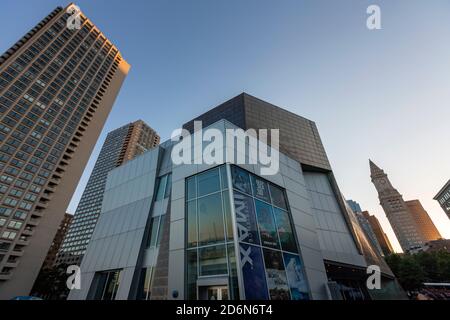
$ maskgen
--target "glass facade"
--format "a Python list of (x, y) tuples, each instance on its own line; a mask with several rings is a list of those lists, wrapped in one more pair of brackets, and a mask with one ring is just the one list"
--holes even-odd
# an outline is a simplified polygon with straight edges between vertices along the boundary
[(238, 300), (239, 296), (236, 263), (236, 258), (233, 239), (231, 211), (226, 170), (226, 166), (220, 166), (189, 178), (186, 181), (186, 207), (187, 227), (186, 245), (187, 249), (186, 256), (186, 299), (197, 300), (199, 295), (197, 285), (197, 280), (217, 277), (228, 278), (229, 298)]
[[(214, 278), (227, 277), (230, 299), (239, 299), (239, 287), (238, 272), (242, 275), (242, 295), (247, 300), (291, 299), (296, 300), (309, 299), (308, 287), (304, 273), (285, 194), (283, 189), (236, 166), (229, 166), (233, 190), (230, 194), (226, 165), (200, 173), (186, 180), (186, 273), (186, 299), (200, 299), (199, 284), (204, 278)], [(239, 252), (239, 271), (236, 262), (235, 245), (233, 234), (234, 229), (236, 230)], [(231, 205), (234, 205), (234, 220)], [(229, 201), (232, 193), (233, 202)]]
[(240, 256), (240, 264), (242, 271), (245, 299), (250, 301), (255, 299), (264, 300), (284, 300), (289, 299), (298, 300), (309, 299), (308, 287), (297, 245), (293, 227), (284, 190), (277, 186), (236, 166), (231, 166), (231, 174), (233, 186), (233, 192)]

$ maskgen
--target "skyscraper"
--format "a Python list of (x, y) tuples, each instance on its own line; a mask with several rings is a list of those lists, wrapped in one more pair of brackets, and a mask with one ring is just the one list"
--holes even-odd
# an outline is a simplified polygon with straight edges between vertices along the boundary
[(353, 212), (357, 213), (355, 212), (362, 212), (362, 210), (359, 203), (353, 200), (347, 200), (347, 203), (353, 211)]
[(62, 221), (49, 250), (45, 259), (42, 269), (51, 269), (54, 265), (56, 261), (57, 255), (65, 237), (68, 231), (70, 225), (73, 219), (73, 215), (66, 213)]
[(72, 3), (65, 9), (59, 6), (0, 57), (0, 258), (0, 299), (7, 299), (15, 296), (28, 294), (39, 271), (65, 213), (69, 202), (94, 146), (129, 69), (129, 65), (122, 57), (119, 51), (95, 26), (83, 13), (79, 14), (80, 28), (68, 28), (69, 10), (74, 8)]
[(423, 207), (420, 201), (416, 199), (417, 200), (409, 200), (405, 202), (410, 212), (418, 227), (420, 234), (422, 235), (426, 242), (441, 239), (442, 237), (440, 233), (434, 224), (426, 210)]
[(441, 207), (450, 219), (450, 179), (441, 189), (433, 199), (438, 201)]
[(370, 215), (368, 211), (361, 212), (366, 218), (369, 222), (375, 235), (384, 255), (386, 256), (390, 254), (394, 253), (393, 247), (392, 246), (378, 219), (374, 215)]
[(110, 132), (107, 136), (77, 208), (71, 225), (62, 245), (56, 264), (79, 264), (82, 257), (88, 244), (100, 213), (107, 176), (108, 172), (127, 161), (158, 145), (160, 138), (154, 130), (140, 120), (121, 127)]
[(354, 213), (359, 223), (359, 224), (364, 231), (369, 240), (371, 241), (374, 248), (378, 250), (379, 255), (384, 255), (384, 253), (379, 243), (375, 233), (369, 221), (364, 213), (361, 208), (359, 203), (353, 200), (347, 200), (347, 203)]
[(430, 224), (435, 227), (425, 210), (417, 206), (417, 202), (406, 203), (403, 199), (402, 195), (394, 188), (388, 178), (387, 174), (381, 169), (369, 160), (372, 181), (375, 186), (378, 193), (380, 202), (391, 225), (404, 252), (406, 252), (412, 249), (423, 246), (426, 242), (434, 239), (430, 238), (431, 234), (437, 235), (430, 227)]

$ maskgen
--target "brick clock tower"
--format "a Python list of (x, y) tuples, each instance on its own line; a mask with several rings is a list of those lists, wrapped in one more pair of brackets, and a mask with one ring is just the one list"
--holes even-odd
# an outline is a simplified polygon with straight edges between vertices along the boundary
[(378, 193), (380, 204), (383, 208), (386, 215), (404, 252), (405, 252), (412, 248), (424, 245), (425, 242), (419, 231), (418, 226), (411, 214), (402, 196), (392, 185), (388, 178), (387, 174), (370, 160), (369, 159), (371, 175), (371, 179)]

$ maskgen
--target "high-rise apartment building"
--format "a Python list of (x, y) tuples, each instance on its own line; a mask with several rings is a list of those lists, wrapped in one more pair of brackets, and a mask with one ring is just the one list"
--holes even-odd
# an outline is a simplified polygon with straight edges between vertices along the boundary
[(54, 267), (56, 261), (57, 255), (60, 249), (64, 239), (68, 231), (73, 218), (73, 215), (66, 213), (54, 238), (50, 248), (45, 259), (42, 269), (50, 269)]
[(91, 237), (100, 213), (107, 176), (108, 172), (117, 167), (159, 144), (160, 138), (156, 132), (141, 120), (123, 126), (108, 133), (85, 189), (80, 200), (71, 225), (62, 245), (56, 264), (79, 264)]
[[(245, 123), (254, 117), (252, 126), (269, 129), (282, 128), (280, 149), (291, 151), (297, 158), (280, 151), (279, 170), (272, 175), (262, 175), (261, 170), (262, 164), (236, 163), (228, 158), (213, 164), (177, 163), (172, 162), (172, 151), (177, 142), (170, 140), (109, 172), (100, 216), (81, 264), (82, 289), (70, 291), (69, 299), (119, 300), (124, 299), (216, 299), (266, 300), (283, 299), (344, 299), (349, 300), (403, 298), (403, 292), (399, 288), (391, 271), (365, 234), (338, 189), (314, 122), (243, 93), (209, 112), (203, 125), (205, 129), (213, 128), (224, 138), (227, 130), (245, 129)], [(368, 290), (366, 285), (368, 265), (380, 265), (383, 290)], [(218, 147), (217, 155), (231, 151), (242, 156), (242, 149), (227, 139), (227, 145)], [(206, 140), (194, 145), (201, 150), (210, 145)], [(186, 135), (183, 140), (194, 143), (193, 135)], [(252, 109), (245, 120), (246, 107)], [(288, 141), (289, 131), (293, 133), (292, 141)], [(236, 123), (227, 121), (228, 116)]]
[(388, 219), (404, 252), (423, 246), (428, 241), (435, 240), (440, 237), (439, 233), (423, 207), (417, 201), (405, 202), (402, 196), (391, 184), (386, 173), (371, 161), (369, 161), (372, 181), (375, 186), (379, 196), (380, 203), (383, 208)]
[(375, 235), (383, 253), (386, 256), (390, 254), (394, 253), (394, 251), (392, 246), (377, 217), (373, 215), (370, 215), (368, 211), (367, 211), (362, 212), (362, 213), (370, 224), (373, 231)]
[(0, 299), (6, 299), (19, 295), (27, 295), (31, 289), (62, 220), (70, 200), (122, 84), (130, 68), (118, 50), (82, 12), (78, 17), (81, 28), (68, 28), (68, 20), (72, 15), (67, 10), (74, 8), (72, 3), (65, 9), (59, 6), (0, 57)]
[(441, 189), (434, 198), (434, 200), (438, 201), (441, 207), (450, 219), (450, 179)]

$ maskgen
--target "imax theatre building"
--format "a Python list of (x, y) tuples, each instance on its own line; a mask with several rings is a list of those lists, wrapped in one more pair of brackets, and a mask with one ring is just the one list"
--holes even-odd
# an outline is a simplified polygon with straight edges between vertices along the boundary
[[(233, 154), (219, 163), (206, 164), (198, 158), (212, 143), (206, 139), (195, 139), (194, 120), (185, 124), (184, 128), (194, 135), (185, 135), (182, 141), (190, 143), (190, 152), (185, 149), (182, 154), (188, 161), (181, 163), (173, 160), (173, 152), (180, 142), (170, 140), (111, 171), (108, 176), (101, 214), (81, 265), (81, 289), (72, 289), (68, 299), (122, 300), (127, 299), (158, 300), (162, 299), (193, 300), (223, 299), (260, 300), (290, 299), (295, 300), (322, 299), (351, 300), (376, 299), (400, 299), (404, 296), (390, 269), (365, 235), (352, 211), (348, 208), (335, 180), (314, 122), (243, 93), (195, 119), (203, 122), (203, 133), (212, 128), (226, 137), (227, 130), (244, 129), (279, 129), (280, 138), (278, 167), (275, 174), (264, 174), (264, 166), (253, 159), (251, 139), (233, 138), (232, 146), (224, 141), (222, 150), (217, 149), (212, 153)], [(377, 265), (381, 271), (381, 289), (369, 290), (366, 285), (368, 265)]]

